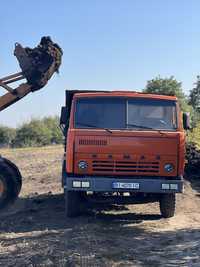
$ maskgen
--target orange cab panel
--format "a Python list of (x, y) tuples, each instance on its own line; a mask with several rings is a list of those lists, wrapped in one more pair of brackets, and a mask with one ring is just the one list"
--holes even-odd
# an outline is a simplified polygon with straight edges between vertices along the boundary
[[(137, 136), (139, 137), (116, 136), (114, 133), (109, 136), (101, 135), (103, 136), (75, 136), (75, 145), (74, 172), (75, 174), (106, 175), (129, 175), (162, 176), (177, 176), (177, 156), (178, 150), (177, 133), (168, 138), (164, 137), (160, 134), (157, 134), (157, 137), (148, 137), (149, 133), (146, 133), (146, 137)], [(168, 163), (173, 164), (175, 170), (169, 174), (164, 171), (164, 165)], [(88, 168), (84, 170), (79, 169), (78, 162), (83, 160), (88, 162)]]

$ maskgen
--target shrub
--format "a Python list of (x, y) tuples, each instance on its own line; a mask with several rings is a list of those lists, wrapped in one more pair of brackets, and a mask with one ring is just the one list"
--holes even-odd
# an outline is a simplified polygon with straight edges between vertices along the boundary
[(43, 146), (53, 144), (57, 144), (62, 143), (62, 133), (60, 129), (59, 130), (58, 121), (59, 123), (58, 117), (47, 117), (41, 120), (37, 119), (32, 119), (29, 123), (25, 123), (16, 130), (16, 136), (13, 142), (13, 146), (16, 147), (40, 146)]
[(1, 147), (10, 146), (15, 138), (16, 134), (16, 130), (13, 128), (8, 127), (4, 126), (0, 126), (0, 145)]
[(187, 137), (187, 141), (193, 143), (195, 143), (198, 147), (199, 149), (200, 147), (200, 123), (199, 121), (196, 125), (196, 127), (189, 132)]

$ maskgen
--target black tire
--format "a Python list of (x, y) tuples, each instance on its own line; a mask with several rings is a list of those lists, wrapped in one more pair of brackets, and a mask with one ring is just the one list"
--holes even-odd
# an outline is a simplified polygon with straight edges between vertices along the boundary
[(21, 190), (22, 184), (22, 177), (20, 172), (16, 165), (12, 162), (5, 158), (2, 158), (3, 162), (2, 160), (1, 165), (3, 165), (7, 170), (10, 174), (10, 176), (13, 181), (14, 187), (13, 185), (13, 189), (15, 192), (14, 194), (17, 198)]
[(162, 217), (167, 218), (173, 217), (175, 213), (176, 203), (176, 195), (174, 194), (165, 194), (161, 195), (159, 203), (160, 203), (160, 210)]
[(66, 217), (75, 217), (79, 215), (80, 213), (80, 207), (81, 201), (80, 192), (74, 191), (69, 191), (65, 190), (65, 211)]
[(0, 174), (0, 209), (1, 209), (8, 205), (8, 204), (10, 197), (11, 193), (9, 189), (11, 185), (9, 181), (6, 179), (5, 174), (1, 173)]
[(21, 188), (21, 182), (20, 184), (21, 179), (20, 178), (13, 168), (8, 165), (5, 161), (1, 159), (0, 164), (0, 209), (2, 209), (14, 202), (18, 196), (19, 193)]

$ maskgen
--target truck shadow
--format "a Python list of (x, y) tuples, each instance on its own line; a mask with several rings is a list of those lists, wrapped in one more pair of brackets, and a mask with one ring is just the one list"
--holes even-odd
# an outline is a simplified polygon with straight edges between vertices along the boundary
[(104, 223), (121, 224), (138, 224), (143, 222), (144, 221), (149, 221), (158, 220), (162, 218), (161, 215), (157, 214), (138, 214), (127, 212), (129, 213), (117, 214), (109, 214), (101, 213), (96, 216), (97, 219), (101, 219), (99, 220), (106, 222)]
[[(85, 203), (85, 208), (79, 217), (67, 219), (64, 212), (64, 199), (62, 194), (52, 195), (54, 194), (44, 194), (42, 195), (37, 195), (32, 197), (24, 198), (19, 198), (15, 204), (8, 209), (2, 211), (0, 217), (0, 231), (11, 231), (16, 233), (18, 232), (41, 231), (46, 229), (53, 230), (61, 229), (65, 229), (66, 226), (75, 224), (73, 223), (81, 221), (83, 224), (93, 222), (97, 220), (101, 223), (122, 224), (130, 224), (128, 223), (136, 224), (140, 223), (144, 221), (153, 220), (158, 220), (162, 217), (158, 214), (139, 214), (131, 213), (127, 207), (123, 205), (112, 205)], [(122, 213), (116, 213), (118, 212), (124, 212)], [(107, 212), (112, 212), (110, 213), (104, 213)]]
[[(99, 209), (98, 212), (90, 211), (86, 216), (70, 219), (66, 219), (64, 213), (64, 203), (62, 195), (50, 195), (40, 195), (29, 198), (20, 199), (13, 208), (8, 211), (1, 214), (0, 223), (1, 236), (0, 241), (6, 253), (0, 253), (0, 266), (19, 266), (53, 266), (113, 266), (122, 263), (120, 266), (132, 266), (133, 263), (140, 266), (167, 266), (164, 264), (169, 264), (169, 266), (179, 266), (183, 264), (186, 266), (197, 266), (200, 259), (200, 233), (199, 229), (184, 229), (172, 231), (151, 231), (150, 228), (145, 228), (143, 221), (152, 221), (160, 226), (164, 222), (158, 214), (150, 215), (130, 213), (126, 208), (120, 207), (120, 211), (123, 210), (124, 214), (112, 213), (105, 213)], [(12, 247), (11, 251), (8, 250)]]

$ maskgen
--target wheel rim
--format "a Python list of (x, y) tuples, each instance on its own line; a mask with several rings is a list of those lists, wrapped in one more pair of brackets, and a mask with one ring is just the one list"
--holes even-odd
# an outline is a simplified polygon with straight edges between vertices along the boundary
[(4, 184), (2, 180), (0, 178), (0, 196), (1, 198), (5, 190)]

